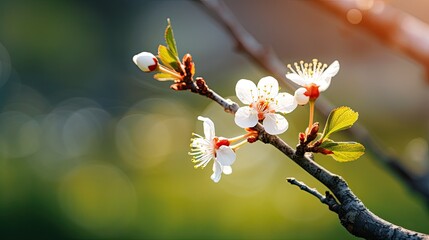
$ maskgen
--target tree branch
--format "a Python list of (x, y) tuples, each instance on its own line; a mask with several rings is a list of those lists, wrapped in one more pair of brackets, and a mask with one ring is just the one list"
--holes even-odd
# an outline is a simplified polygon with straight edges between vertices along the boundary
[[(380, 218), (368, 210), (364, 205), (354, 194), (348, 186), (345, 180), (341, 177), (330, 172), (312, 160), (308, 155), (303, 152), (298, 152), (277, 136), (268, 134), (259, 122), (253, 129), (258, 132), (258, 140), (275, 147), (312, 176), (327, 187), (333, 194), (326, 192), (326, 197), (322, 196), (317, 190), (310, 188), (303, 183), (289, 178), (289, 182), (300, 187), (300, 188), (316, 197), (323, 203), (329, 206), (329, 209), (337, 214), (342, 225), (351, 233), (356, 236), (371, 239), (429, 239), (429, 235), (409, 230), (388, 222)], [(238, 104), (224, 98), (209, 88), (203, 78), (197, 78), (193, 81), (193, 74), (191, 70), (193, 64), (190, 54), (184, 62), (186, 73), (183, 77), (182, 81), (174, 83), (171, 88), (175, 90), (185, 90), (205, 96), (219, 104), (227, 112), (234, 114), (238, 109)], [(214, 3), (208, 1), (205, 3)]]
[(335, 199), (330, 193), (329, 191), (326, 191), (326, 196), (324, 196), (317, 191), (317, 189), (308, 187), (306, 184), (293, 178), (287, 178), (287, 180), (290, 184), (298, 186), (301, 190), (305, 191), (319, 199), (320, 201), (328, 206), (330, 210), (338, 214), (339, 206), (338, 202)]
[[(388, 222), (380, 218), (368, 210), (361, 201), (356, 197), (343, 178), (330, 172), (315, 162), (308, 156), (303, 154), (299, 154), (290, 146), (277, 136), (266, 133), (262, 125), (259, 122), (253, 129), (259, 132), (258, 139), (265, 143), (270, 144), (279, 150), (329, 189), (338, 200), (338, 203), (334, 197), (327, 192), (325, 197), (321, 196), (317, 191), (308, 187), (303, 183), (293, 180), (288, 181), (298, 186), (320, 199), (324, 204), (328, 205), (331, 211), (337, 213), (341, 223), (349, 232), (356, 236), (368, 239), (429, 239), (429, 235), (409, 230)], [(239, 105), (234, 102), (225, 99), (208, 87), (203, 79), (199, 78), (197, 91), (191, 91), (203, 95), (214, 101), (224, 108), (224, 110), (233, 114), (237, 111)]]
[[(251, 35), (239, 23), (232, 13), (222, 1), (212, 0), (200, 0), (203, 4), (225, 29), (236, 42), (237, 48), (254, 60), (257, 64), (279, 80), (292, 91), (297, 88), (291, 85), (285, 77), (286, 69), (284, 65), (276, 55), (271, 51), (266, 49)], [(424, 180), (429, 178), (422, 177), (418, 177), (401, 164), (400, 158), (384, 151), (382, 145), (374, 140), (370, 135), (364, 126), (360, 124), (356, 124), (353, 128), (348, 131), (356, 140), (365, 145), (367, 152), (371, 153), (376, 161), (384, 165), (395, 174), (411, 189), (420, 195), (424, 200), (429, 208), (429, 186), (428, 182)], [(320, 96), (317, 101), (316, 109), (326, 118), (334, 106), (326, 99)], [(344, 1), (320, 1), (320, 3), (339, 3)]]

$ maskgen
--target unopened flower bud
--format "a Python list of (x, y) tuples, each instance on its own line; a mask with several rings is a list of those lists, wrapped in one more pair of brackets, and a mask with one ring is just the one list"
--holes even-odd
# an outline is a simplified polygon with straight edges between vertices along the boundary
[(319, 128), (319, 124), (320, 123), (316, 122), (312, 125), (310, 132), (308, 133), (306, 141), (308, 142), (312, 141), (317, 138), (318, 135), (317, 135)]
[(258, 140), (258, 136), (250, 136), (247, 138), (247, 142), (252, 143), (256, 142)]
[(306, 95), (307, 89), (303, 88), (298, 88), (295, 92), (294, 96), (295, 100), (296, 101), (298, 105), (304, 105), (308, 103), (309, 99), (310, 98)]
[(306, 135), (304, 133), (300, 132), (299, 135), (299, 141), (301, 145), (303, 145), (306, 139)]
[(133, 60), (134, 62), (142, 71), (147, 72), (151, 72), (157, 69), (158, 65), (158, 60), (152, 53), (146, 52), (141, 52), (133, 57)]
[(184, 55), (183, 60), (182, 59), (184, 69), (187, 75), (189, 75), (193, 76), (195, 73), (195, 67), (194, 63), (192, 59), (192, 56), (188, 53)]
[(188, 85), (187, 87), (186, 83), (182, 82), (177, 82), (179, 83), (175, 83), (170, 86), (170, 88), (176, 91), (186, 90), (188, 89)]
[(313, 123), (309, 136), (310, 135), (316, 135), (316, 137), (319, 130), (319, 124), (320, 123), (317, 122)]
[(192, 56), (188, 53), (186, 54), (185, 54), (182, 60), (182, 61), (185, 66), (192, 62)]

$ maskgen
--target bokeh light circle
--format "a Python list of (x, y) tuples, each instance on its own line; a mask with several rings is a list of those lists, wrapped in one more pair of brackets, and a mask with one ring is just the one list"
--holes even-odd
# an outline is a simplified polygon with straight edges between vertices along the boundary
[(177, 102), (171, 102), (161, 99), (147, 99), (137, 103), (117, 122), (115, 132), (115, 139), (118, 150), (123, 161), (130, 166), (140, 168), (154, 167), (167, 159), (172, 153), (186, 154), (191, 130), (187, 107)]
[(359, 24), (362, 20), (363, 16), (361, 11), (357, 9), (351, 9), (347, 11), (346, 17), (349, 23), (354, 24)]
[(20, 112), (12, 111), (7, 112), (0, 113), (0, 154), (5, 157), (12, 158), (16, 158), (25, 157), (30, 155), (36, 152), (40, 148), (41, 136), (41, 129), (39, 124), (36, 120), (24, 113)]
[(93, 232), (98, 235), (105, 236), (113, 235), (129, 229), (137, 210), (137, 199), (135, 190), (133, 184), (125, 174), (118, 168), (112, 165), (100, 164), (89, 164), (80, 166), (74, 169), (67, 175), (63, 178), (59, 191), (59, 200), (63, 211), (73, 222)]

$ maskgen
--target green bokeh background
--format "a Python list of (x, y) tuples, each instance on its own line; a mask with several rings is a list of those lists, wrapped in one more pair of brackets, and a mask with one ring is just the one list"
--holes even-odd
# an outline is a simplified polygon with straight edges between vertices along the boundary
[[(217, 135), (231, 137), (244, 133), (233, 123), (233, 117), (206, 99), (188, 93), (169, 91), (169, 84), (152, 79), (152, 74), (141, 73), (131, 60), (133, 55), (142, 51), (156, 52), (157, 46), (164, 43), (163, 35), (167, 18), (171, 18), (180, 54), (191, 53), (196, 63), (197, 76), (204, 76), (212, 89), (234, 100), (234, 86), (238, 79), (245, 78), (256, 82), (267, 74), (243, 55), (235, 51), (234, 42), (198, 3), (191, 1), (16, 1), (2, 0), (0, 7), (0, 239), (30, 238), (39, 239), (354, 239), (339, 223), (338, 218), (316, 199), (285, 182), (287, 177), (294, 177), (323, 192), (327, 189), (270, 146), (261, 143), (249, 144), (238, 150), (233, 174), (215, 184), (210, 180), (211, 168), (194, 170), (188, 154), (191, 132), (202, 132), (202, 125), (195, 119), (200, 115), (214, 119)], [(263, 44), (269, 46), (287, 63), (315, 58), (328, 63), (338, 58), (342, 68), (324, 95), (336, 105), (347, 105), (360, 113), (360, 121), (385, 145), (387, 150), (403, 157), (405, 165), (418, 175), (428, 170), (428, 87), (422, 67), (380, 43), (356, 25), (345, 24), (307, 1), (225, 1), (243, 25)], [(407, 228), (429, 233), (429, 215), (423, 201), (383, 166), (367, 154), (355, 162), (340, 164), (328, 157), (317, 156), (316, 160), (327, 169), (344, 177), (370, 210), (387, 220)], [(287, 116), (291, 128), (280, 136), (293, 146), (297, 141), (297, 134), (306, 127), (308, 108), (301, 107)], [(424, 1), (416, 2), (412, 6), (398, 0), (388, 2), (427, 21), (421, 9), (429, 7)], [(345, 134), (338, 139), (353, 140)]]

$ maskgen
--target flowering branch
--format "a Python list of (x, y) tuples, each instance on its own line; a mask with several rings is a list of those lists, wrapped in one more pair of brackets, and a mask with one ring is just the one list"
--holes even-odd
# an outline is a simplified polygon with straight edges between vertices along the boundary
[(226, 112), (233, 113), (233, 114), (238, 110), (239, 106), (238, 104), (229, 100), (223, 98), (215, 92), (208, 88), (208, 87), (203, 78), (200, 77), (196, 79), (196, 83), (198, 91), (199, 94), (207, 97), (212, 100), (216, 102), (223, 107)]
[[(325, 198), (313, 191), (307, 191), (311, 188), (304, 187), (305, 184), (290, 180), (288, 181), (315, 196), (325, 204), (328, 205), (330, 210), (338, 214), (341, 224), (351, 233), (356, 236), (368, 239), (429, 239), (429, 235), (427, 235), (406, 229), (386, 221), (377, 216), (367, 209), (362, 202), (352, 191), (348, 186), (345, 180), (341, 177), (330, 172), (311, 159), (309, 155), (305, 154), (300, 154), (277, 136), (268, 134), (259, 122), (254, 128), (258, 133), (258, 139), (263, 142), (272, 145), (280, 151), (328, 188), (332, 192), (333, 196), (328, 192)], [(217, 96), (215, 101), (220, 105), (224, 107), (225, 111), (229, 111), (235, 108), (236, 103), (226, 100), (211, 90), (208, 91)]]
[[(204, 130), (204, 136), (194, 133), (191, 142), (191, 156), (196, 168), (205, 168), (213, 158), (213, 173), (210, 178), (217, 183), (223, 174), (231, 174), (236, 155), (235, 151), (247, 142), (252, 143), (258, 140), (264, 143), (272, 145), (329, 189), (332, 193), (327, 192), (325, 197), (315, 190), (310, 188), (303, 183), (289, 178), (289, 182), (318, 198), (323, 203), (329, 206), (330, 210), (337, 214), (343, 226), (352, 234), (369, 239), (429, 239), (429, 235), (408, 230), (390, 223), (378, 217), (368, 210), (364, 205), (354, 194), (342, 177), (335, 175), (316, 163), (311, 157), (311, 152), (330, 154), (338, 161), (346, 161), (353, 160), (363, 154), (364, 147), (358, 143), (348, 142), (335, 142), (327, 137), (333, 133), (351, 127), (357, 119), (358, 114), (346, 106), (335, 109), (330, 113), (323, 133), (318, 134), (319, 127), (317, 123), (313, 123), (313, 105), (320, 93), (329, 86), (331, 79), (339, 70), (339, 63), (336, 61), (328, 67), (314, 60), (309, 64), (301, 62), (299, 67), (296, 63), (296, 71), (286, 76), (303, 87), (295, 92), (295, 96), (285, 93), (278, 93), (279, 88), (277, 80), (272, 77), (265, 77), (260, 80), (257, 86), (249, 80), (241, 79), (236, 86), (237, 97), (247, 106), (241, 107), (210, 89), (203, 78), (198, 78), (194, 80), (195, 68), (191, 55), (186, 54), (180, 63), (171, 26), (169, 21), (165, 35), (167, 46), (160, 45), (158, 52), (158, 58), (150, 53), (144, 52), (134, 56), (133, 60), (140, 69), (146, 72), (160, 71), (153, 77), (161, 81), (170, 80), (174, 82), (170, 87), (174, 90), (181, 91), (187, 90), (206, 97), (218, 103), (225, 111), (235, 115), (235, 121), (237, 125), (245, 129), (247, 133), (237, 137), (229, 138), (219, 137), (215, 135), (214, 123), (209, 119), (204, 117), (197, 117), (203, 122)], [(293, 111), (298, 104), (306, 104), (309, 100), (311, 104), (309, 127), (305, 132), (300, 134), (300, 144), (297, 151), (291, 147), (276, 135), (282, 133), (288, 129), (288, 121), (281, 115)], [(157, 61), (159, 57), (162, 64)], [(238, 141), (242, 142), (231, 145)]]
[[(251, 35), (240, 24), (233, 14), (222, 1), (212, 0), (199, 0), (203, 4), (220, 24), (230, 35), (235, 41), (237, 45), (237, 49), (240, 50), (250, 58), (258, 65), (284, 84), (289, 89), (295, 90), (297, 88), (285, 80), (285, 69), (283, 64), (275, 53), (265, 48)], [(420, 195), (425, 201), (429, 207), (429, 191), (428, 176), (417, 176), (401, 164), (402, 162), (398, 156), (386, 152), (381, 144), (373, 139), (366, 128), (361, 124), (357, 124), (347, 132), (351, 135), (365, 146), (367, 151), (371, 153), (376, 161), (385, 166), (394, 173), (411, 189)], [(327, 100), (320, 95), (316, 108), (323, 116), (327, 117), (333, 105)], [(334, 4), (343, 4), (345, 1), (312, 1), (321, 5)], [(334, 13), (345, 9), (341, 8), (338, 10), (333, 10)], [(371, 19), (374, 25), (378, 19)], [(420, 58), (423, 64), (429, 62)], [(408, 44), (407, 49), (414, 46)], [(336, 9), (333, 7), (326, 7), (331, 8)]]

